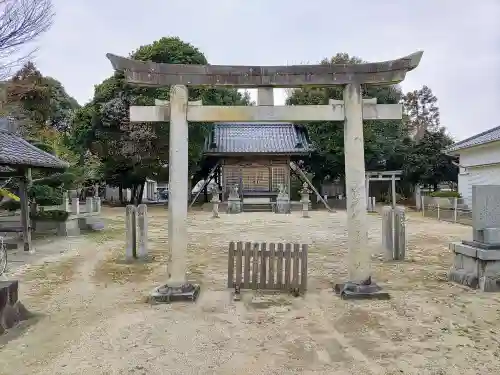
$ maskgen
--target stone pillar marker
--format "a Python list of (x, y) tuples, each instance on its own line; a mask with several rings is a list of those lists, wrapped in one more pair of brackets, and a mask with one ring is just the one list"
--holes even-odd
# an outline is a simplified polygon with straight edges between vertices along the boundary
[(87, 197), (86, 200), (86, 213), (90, 213), (94, 211), (93, 210), (94, 202), (93, 197)]
[(140, 204), (137, 208), (137, 217), (138, 237), (137, 235), (138, 241), (137, 258), (142, 259), (146, 259), (148, 254), (148, 227), (147, 208), (147, 204)]
[(219, 205), (220, 201), (219, 196), (220, 192), (218, 187), (216, 185), (211, 191), (212, 196), (211, 200), (212, 206), (212, 218), (219, 218)]
[(76, 198), (72, 198), (71, 206), (71, 210), (72, 214), (77, 215), (80, 213), (79, 199), (77, 196)]
[(309, 218), (309, 212), (310, 196), (311, 190), (309, 190), (308, 185), (305, 181), (302, 188), (300, 191), (301, 195), (301, 199), (300, 201), (302, 204), (302, 217), (305, 218)]
[(386, 261), (390, 261), (394, 260), (394, 249), (393, 214), (393, 210), (391, 206), (383, 206), (382, 211), (382, 243), (384, 251), (384, 258)]
[(133, 260), (137, 257), (136, 236), (136, 207), (133, 205), (127, 205), (126, 208), (125, 226), (126, 228), (126, 245), (125, 256), (127, 261)]
[(99, 196), (95, 196), (94, 198), (93, 196), (93, 212), (101, 213), (101, 198)]
[(406, 247), (407, 243), (406, 238), (406, 214), (405, 207), (401, 206), (396, 206), (394, 209), (394, 258), (397, 260), (404, 260), (406, 255)]
[(70, 203), (68, 193), (66, 190), (63, 194), (62, 201), (62, 210), (66, 212), (70, 212)]

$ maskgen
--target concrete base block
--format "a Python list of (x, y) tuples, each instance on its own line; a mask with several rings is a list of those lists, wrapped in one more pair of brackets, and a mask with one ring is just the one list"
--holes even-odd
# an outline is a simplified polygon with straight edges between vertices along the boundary
[(227, 203), (227, 213), (232, 214), (236, 214), (241, 213), (241, 211), (242, 205), (240, 200), (233, 200), (229, 199)]
[(62, 222), (58, 222), (57, 231), (57, 235), (60, 236), (76, 236), (80, 235), (80, 229), (78, 220), (69, 220)]
[(486, 250), (458, 242), (450, 244), (450, 248), (454, 253), (454, 263), (452, 268), (449, 273), (448, 277), (449, 281), (455, 282), (469, 287), (474, 289), (478, 289), (484, 292), (500, 292), (500, 250)]
[(276, 203), (275, 209), (275, 213), (280, 214), (287, 214), (291, 213), (291, 208), (290, 201), (286, 200), (278, 200)]
[(7, 304), (4, 308), (1, 313), (0, 325), (2, 325), (5, 330), (9, 329), (15, 326), (20, 320), (19, 314), (13, 306), (9, 304)]
[(473, 289), (477, 289), (478, 285), (478, 280), (477, 276), (473, 273), (469, 273), (464, 271), (465, 270), (461, 270), (451, 269), (448, 275), (448, 280), (453, 282), (467, 286)]
[(21, 302), (18, 299), (18, 281), (14, 280), (10, 281), (0, 281), (0, 334), (13, 327), (21, 321), (28, 319), (31, 315)]

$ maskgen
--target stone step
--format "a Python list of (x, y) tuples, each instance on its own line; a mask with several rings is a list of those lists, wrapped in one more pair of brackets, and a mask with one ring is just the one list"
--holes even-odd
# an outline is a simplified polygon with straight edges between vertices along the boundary
[(244, 203), (243, 206), (243, 212), (272, 212), (273, 210), (273, 205), (270, 203), (263, 204), (261, 203)]

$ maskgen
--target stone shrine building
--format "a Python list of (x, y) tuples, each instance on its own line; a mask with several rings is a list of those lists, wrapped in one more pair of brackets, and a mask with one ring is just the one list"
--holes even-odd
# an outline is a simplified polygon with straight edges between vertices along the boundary
[(254, 202), (274, 202), (278, 194), (280, 184), (285, 185), (290, 196), (290, 189), (291, 173), (290, 162), (296, 162), (302, 159), (312, 151), (305, 128), (291, 123), (216, 123), (206, 140), (203, 155), (212, 166), (218, 165), (214, 177), (221, 189), (223, 202), (227, 200), (231, 187), (238, 185), (238, 192), (244, 203), (255, 197)]

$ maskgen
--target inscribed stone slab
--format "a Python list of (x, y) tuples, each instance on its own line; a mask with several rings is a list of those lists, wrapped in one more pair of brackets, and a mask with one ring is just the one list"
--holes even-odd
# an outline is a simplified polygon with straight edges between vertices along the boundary
[(500, 185), (474, 185), (472, 188), (472, 211), (473, 227), (474, 231), (481, 230), (488, 228), (500, 228)]

